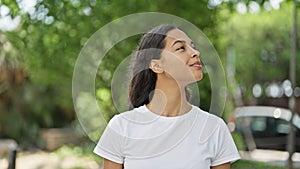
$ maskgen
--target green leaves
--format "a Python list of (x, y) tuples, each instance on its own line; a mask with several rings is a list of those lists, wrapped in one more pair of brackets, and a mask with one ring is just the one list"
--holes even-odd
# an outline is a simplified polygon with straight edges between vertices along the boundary
[[(26, 87), (14, 86), (10, 97), (17, 95), (24, 99), (27, 94), (35, 96), (28, 100), (18, 100), (25, 105), (26, 109), (16, 106), (17, 102), (11, 101), (11, 105), (0, 112), (10, 113), (13, 106), (19, 118), (26, 117), (23, 124), (30, 125), (33, 120), (36, 127), (61, 127), (75, 120), (75, 115), (74, 106), (72, 100), (72, 76), (75, 62), (81, 49), (94, 32), (106, 24), (123, 16), (139, 12), (156, 11), (168, 13), (176, 15), (190, 21), (205, 31), (208, 37), (215, 41), (217, 40), (216, 27), (216, 11), (208, 9), (206, 0), (187, 0), (174, 3), (174, 1), (167, 0), (157, 1), (120, 1), (90, 0), (84, 1), (74, 0), (70, 1), (66, 0), (48, 0), (38, 1), (32, 7), (31, 12), (23, 12), (16, 1), (6, 0), (1, 0), (1, 3), (7, 5), (10, 9), (12, 16), (20, 15), (22, 19), (18, 28), (11, 32), (0, 32), (6, 39), (5, 43), (10, 44), (12, 49), (8, 51), (0, 52), (0, 57), (14, 56), (19, 63), (19, 68), (25, 70), (27, 74), (27, 79), (23, 79), (24, 84), (26, 80)], [(110, 119), (114, 114), (118, 113), (114, 105), (110, 91), (112, 78), (115, 70), (122, 61), (131, 54), (137, 45), (139, 36), (135, 36), (124, 40), (115, 46), (106, 55), (98, 69), (97, 78), (95, 82), (95, 89), (99, 107), (104, 116), (105, 120)], [(201, 95), (203, 101), (201, 105), (204, 109), (208, 110), (210, 105), (209, 90), (210, 92), (209, 77), (200, 83), (202, 84), (201, 92), (206, 94)], [(126, 102), (127, 97), (115, 97), (119, 102)], [(97, 125), (97, 117), (92, 123)], [(79, 110), (83, 113), (86, 106)], [(19, 139), (25, 136), (18, 135)], [(91, 63), (92, 67), (97, 63)], [(84, 99), (88, 100), (91, 98), (87, 97)], [(90, 54), (97, 56), (97, 53)], [(84, 76), (82, 80), (84, 84)]]
[(223, 27), (225, 35), (223, 35), (226, 39), (226, 48), (232, 48), (234, 49), (236, 72), (235, 76), (237, 79), (239, 84), (245, 88), (246, 96), (251, 97), (252, 88), (254, 84), (258, 83), (262, 85), (275, 81), (282, 81), (289, 78), (289, 62), (291, 47), (290, 48), (291, 41), (291, 37), (290, 33), (292, 29), (292, 8), (291, 3), (285, 3), (281, 5), (280, 10), (273, 10), (268, 12), (263, 11), (258, 14), (246, 14), (242, 15), (237, 13), (232, 15), (232, 16), (228, 22), (224, 23)]

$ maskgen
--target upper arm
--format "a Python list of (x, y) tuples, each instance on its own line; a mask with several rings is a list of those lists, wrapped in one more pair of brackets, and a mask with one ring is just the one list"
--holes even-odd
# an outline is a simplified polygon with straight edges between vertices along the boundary
[(110, 120), (110, 121), (103, 133), (99, 141), (94, 149), (94, 153), (104, 158), (109, 160), (120, 164), (124, 163), (124, 157), (125, 159), (123, 152), (123, 141), (124, 137), (121, 130), (121, 126), (119, 125), (119, 121), (117, 115)]
[(123, 164), (120, 164), (109, 160), (104, 158), (103, 160), (103, 164), (104, 168), (102, 169), (123, 169)]
[(230, 169), (230, 162), (222, 164), (221, 165), (213, 166), (212, 165), (211, 169)]
[[(219, 123), (218, 129), (214, 139), (216, 141), (215, 143), (214, 152), (214, 156), (212, 160), (212, 164), (213, 166), (217, 166), (222, 164), (226, 164), (226, 163), (235, 161), (241, 158), (240, 157), (240, 156), (233, 139), (227, 127), (227, 126), (223, 120), (222, 119)], [(229, 163), (229, 167), (230, 169), (230, 165)], [(219, 168), (222, 169), (224, 168)]]

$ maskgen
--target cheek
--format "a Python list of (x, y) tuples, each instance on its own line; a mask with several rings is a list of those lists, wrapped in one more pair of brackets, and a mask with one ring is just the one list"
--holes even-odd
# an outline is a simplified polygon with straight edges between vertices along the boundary
[(183, 56), (179, 56), (174, 54), (175, 53), (167, 52), (163, 52), (162, 55), (162, 62), (165, 68), (169, 70), (176, 69), (174, 70), (181, 68), (185, 68), (187, 65), (188, 60)]
[(179, 80), (185, 77), (189, 76), (190, 72), (189, 74), (190, 71), (188, 67), (187, 63), (182, 57), (173, 55), (166, 56), (163, 62), (163, 68), (165, 72), (174, 78)]

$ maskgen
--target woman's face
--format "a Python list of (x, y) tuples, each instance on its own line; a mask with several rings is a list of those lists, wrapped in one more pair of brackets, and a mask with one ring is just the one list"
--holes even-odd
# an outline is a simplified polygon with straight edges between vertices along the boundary
[(202, 71), (202, 64), (199, 57), (200, 56), (200, 52), (196, 50), (192, 41), (184, 32), (178, 29), (173, 29), (168, 32), (165, 41), (165, 46), (161, 54), (160, 62), (161, 60), (161, 66), (164, 71), (170, 78), (175, 79), (179, 83), (185, 85), (197, 81), (201, 80), (203, 76)]

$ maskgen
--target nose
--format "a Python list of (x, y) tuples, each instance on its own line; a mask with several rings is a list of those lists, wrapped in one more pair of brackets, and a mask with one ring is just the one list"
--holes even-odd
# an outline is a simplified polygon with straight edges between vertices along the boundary
[(192, 58), (197, 57), (201, 56), (200, 55), (200, 52), (197, 50), (193, 48), (191, 48), (191, 56)]

